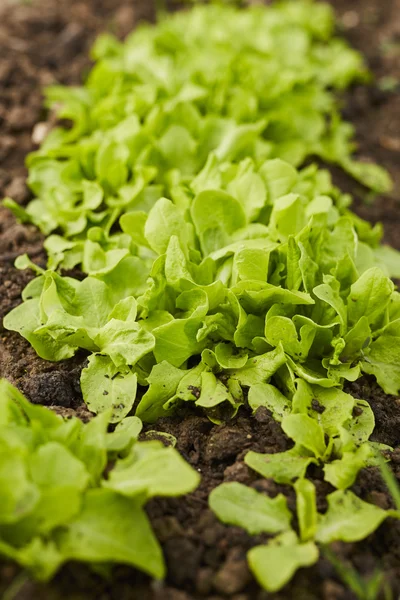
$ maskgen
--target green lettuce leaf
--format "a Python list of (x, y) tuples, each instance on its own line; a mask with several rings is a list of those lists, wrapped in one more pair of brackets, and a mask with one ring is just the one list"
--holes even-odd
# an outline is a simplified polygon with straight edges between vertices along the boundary
[(246, 464), (261, 475), (267, 478), (274, 479), (277, 483), (290, 484), (297, 478), (303, 478), (309, 465), (317, 462), (313, 457), (307, 456), (302, 456), (296, 448), (284, 452), (273, 454), (262, 454), (251, 451), (246, 454), (245, 459)]
[(117, 422), (122, 420), (131, 410), (136, 397), (137, 385), (137, 375), (128, 369), (124, 374), (119, 371), (109, 357), (96, 354), (90, 357), (88, 367), (84, 368), (81, 375), (81, 386), (84, 399), (89, 409), (94, 413), (102, 413), (111, 410), (110, 422)]
[(320, 515), (316, 535), (317, 542), (328, 543), (338, 540), (349, 542), (355, 542), (363, 539), (373, 532), (387, 517), (387, 512), (376, 506), (363, 501), (349, 491), (337, 490), (328, 496), (328, 510), (325, 515)]
[(307, 567), (312, 565), (317, 562), (319, 554), (316, 545), (312, 542), (303, 543), (299, 542), (295, 533), (291, 531), (286, 533), (264, 546), (257, 546), (249, 551), (248, 556), (249, 565), (257, 580), (262, 587), (269, 592), (275, 592), (281, 589), (290, 581), (297, 570), (302, 567)]
[(209, 497), (209, 504), (211, 509), (222, 522), (244, 528), (251, 534), (266, 533), (274, 534), (290, 529), (291, 514), (287, 507), (285, 496), (279, 495), (272, 499), (240, 483), (233, 482), (221, 484), (212, 491)]
[(94, 489), (87, 492), (81, 513), (64, 531), (60, 531), (56, 537), (57, 543), (64, 560), (77, 560), (85, 562), (110, 562), (130, 565), (140, 569), (156, 578), (161, 579), (165, 572), (161, 550), (151, 529), (148, 520), (142, 507), (140, 499), (128, 499), (109, 489)]
[(166, 448), (159, 442), (144, 442), (135, 446), (133, 452), (125, 459), (118, 462), (103, 486), (125, 496), (130, 497), (143, 495), (147, 499), (157, 496), (171, 496), (182, 495), (191, 491), (196, 488), (200, 481), (200, 477), (184, 460), (174, 448)]

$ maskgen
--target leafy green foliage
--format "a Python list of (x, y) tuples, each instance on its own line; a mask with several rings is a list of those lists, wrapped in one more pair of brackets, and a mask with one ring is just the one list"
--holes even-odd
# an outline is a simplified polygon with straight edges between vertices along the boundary
[[(54, 128), (39, 150), (28, 157), (29, 183), (36, 197), (25, 210), (6, 200), (21, 219), (33, 221), (48, 237), (45, 243), (49, 258), (47, 271), (37, 267), (26, 257), (18, 258), (17, 268), (33, 268), (38, 276), (23, 292), (24, 302), (5, 317), (4, 326), (23, 335), (44, 360), (68, 360), (81, 348), (91, 354), (80, 383), (89, 409), (97, 414), (111, 409), (111, 422), (119, 422), (131, 412), (138, 390), (143, 391), (136, 414), (151, 422), (174, 411), (180, 403), (190, 401), (205, 409), (216, 422), (235, 414), (247, 397), (251, 407), (263, 405), (272, 410), (297, 447), (309, 452), (308, 461), (331, 457), (333, 446), (325, 446), (324, 434), (334, 438), (340, 433), (335, 425), (351, 420), (339, 390), (345, 380), (354, 381), (363, 371), (374, 375), (387, 393), (400, 390), (397, 295), (389, 276), (399, 270), (399, 255), (378, 245), (382, 233), (351, 213), (348, 198), (333, 187), (328, 173), (313, 166), (296, 170), (311, 154), (340, 164), (376, 189), (386, 188), (385, 176), (374, 165), (357, 165), (351, 158), (351, 128), (340, 121), (331, 90), (367, 76), (360, 56), (333, 35), (332, 11), (324, 4), (313, 4), (313, 21), (309, 20), (310, 2), (282, 2), (273, 7), (239, 10), (226, 6), (204, 6), (163, 18), (157, 27), (141, 27), (123, 45), (109, 35), (99, 38), (93, 51), (96, 64), (83, 88), (51, 87), (47, 93), (49, 105), (57, 104), (60, 116), (72, 120), (72, 129)], [(311, 385), (317, 397), (332, 388), (330, 404), (321, 420), (292, 406), (297, 378)], [(57, 269), (80, 266), (88, 276), (82, 281), (58, 275)], [(289, 461), (295, 476), (303, 474), (305, 461)], [(157, 379), (160, 374), (168, 383), (161, 390)], [(308, 430), (309, 440), (298, 438)]]
[(316, 539), (323, 543), (329, 543), (338, 540), (349, 542), (358, 541), (365, 538), (377, 528), (387, 516), (387, 512), (380, 508), (374, 505), (366, 503), (349, 491), (344, 492), (339, 489), (328, 496), (328, 510), (325, 515), (320, 517), (316, 535)]
[[(152, 423), (189, 401), (202, 408), (216, 424), (235, 415), (242, 405), (268, 408), (294, 446), (273, 456), (249, 452), (244, 460), (254, 471), (296, 489), (298, 532), (290, 527), (291, 516), (283, 496), (271, 499), (237, 483), (225, 484), (212, 492), (209, 504), (222, 521), (278, 537), (249, 551), (249, 563), (260, 584), (273, 593), (287, 583), (298, 568), (313, 564), (318, 558), (317, 542), (357, 541), (370, 533), (390, 514), (362, 501), (348, 491), (361, 468), (374, 463), (377, 448), (368, 441), (375, 424), (370, 405), (343, 392), (345, 381), (355, 381), (363, 372), (374, 375), (387, 394), (400, 392), (400, 297), (390, 278), (400, 274), (399, 253), (380, 245), (382, 229), (365, 222), (349, 210), (351, 199), (333, 186), (329, 174), (315, 166), (300, 168), (311, 155), (337, 164), (376, 193), (390, 189), (390, 178), (379, 166), (356, 162), (352, 157), (352, 126), (341, 121), (333, 92), (368, 76), (360, 56), (333, 35), (332, 11), (325, 4), (296, 1), (240, 11), (228, 6), (199, 7), (162, 19), (157, 27), (141, 27), (123, 45), (110, 35), (100, 36), (92, 52), (96, 63), (83, 88), (51, 87), (47, 92), (48, 105), (57, 107), (59, 117), (72, 121), (71, 128), (54, 128), (38, 151), (28, 157), (29, 183), (35, 199), (24, 209), (8, 198), (4, 202), (22, 221), (35, 223), (47, 237), (48, 269), (41, 269), (26, 256), (17, 258), (16, 267), (32, 269), (37, 276), (23, 291), (23, 303), (5, 317), (4, 326), (23, 335), (43, 359), (57, 361), (71, 358), (80, 348), (89, 354), (81, 376), (82, 393), (90, 411), (99, 415), (85, 426), (76, 420), (64, 422), (48, 411), (31, 405), (3, 382), (4, 403), (0, 406), (0, 551), (46, 580), (67, 560), (129, 563), (158, 578), (164, 575), (162, 556), (142, 506), (154, 495), (179, 495), (194, 488), (199, 478), (172, 449), (153, 442), (137, 443), (142, 420)], [(325, 480), (334, 486), (325, 515), (317, 514), (314, 485), (305, 478), (309, 465), (323, 466)], [(82, 281), (58, 273), (78, 266), (88, 276)], [(113, 464), (107, 479), (103, 475), (111, 457)], [(108, 422), (117, 424), (113, 433), (107, 433)], [(129, 416), (138, 396), (135, 417)]]
[(264, 496), (251, 488), (239, 483), (232, 482), (223, 484), (214, 489), (209, 496), (209, 504), (214, 513), (224, 522), (245, 528), (249, 533), (254, 534), (265, 532), (272, 534), (281, 532), (290, 529), (291, 514), (287, 507), (285, 496), (280, 495), (273, 499)]
[(294, 532), (291, 531), (275, 539), (267, 545), (257, 546), (249, 551), (248, 556), (249, 565), (260, 585), (269, 592), (274, 592), (279, 590), (290, 581), (292, 577), (299, 568), (313, 565), (318, 560), (318, 550), (316, 546), (313, 542), (308, 542), (304, 543), (300, 542)]
[[(222, 522), (244, 528), (251, 534), (261, 533), (278, 534), (266, 544), (253, 547), (248, 553), (249, 566), (262, 587), (271, 592), (278, 591), (288, 583), (296, 571), (302, 567), (310, 566), (318, 560), (319, 554), (318, 544), (328, 544), (334, 541), (354, 542), (363, 539), (375, 530), (389, 516), (399, 517), (394, 511), (387, 511), (359, 499), (350, 491), (338, 490), (328, 495), (328, 511), (322, 515), (317, 512), (315, 487), (311, 481), (303, 478), (296, 481), (298, 535), (290, 526), (290, 513), (287, 508), (285, 498), (281, 496), (272, 499), (251, 488), (235, 483), (224, 483), (214, 489), (210, 496), (209, 505)], [(357, 585), (357, 593), (364, 588), (352, 572), (351, 582), (353, 587)], [(371, 591), (374, 584), (380, 586), (381, 580), (378, 576), (370, 583)], [(330, 553), (329, 547), (323, 547), (324, 552)]]
[[(365, 579), (346, 561), (341, 560), (329, 546), (323, 546), (322, 550), (325, 557), (332, 563), (341, 579), (355, 594), (359, 600), (377, 600), (383, 591), (384, 598), (392, 598), (392, 594), (384, 573), (381, 569), (377, 568), (368, 579)], [(388, 512), (392, 517), (399, 518), (400, 502), (400, 488), (394, 475), (382, 455), (377, 454), (375, 458), (381, 472), (382, 477), (392, 497), (397, 510)], [(360, 508), (360, 503), (353, 498), (354, 504)]]
[[(5, 380), (0, 380), (0, 555), (16, 561), (39, 579), (48, 581), (66, 561), (77, 560), (92, 563), (122, 563), (136, 567), (156, 578), (163, 578), (165, 570), (161, 549), (154, 535), (143, 507), (147, 500), (155, 495), (176, 496), (192, 491), (198, 485), (199, 477), (173, 448), (165, 448), (160, 442), (137, 442), (142, 424), (137, 417), (130, 417), (120, 423), (112, 433), (107, 433), (109, 413), (105, 412), (86, 425), (76, 418), (64, 420), (47, 408), (32, 405)], [(108, 461), (112, 467), (106, 479), (105, 471)]]
[[(385, 390), (394, 393), (400, 386), (396, 363), (399, 332), (396, 309), (397, 293), (373, 252), (378, 239), (371, 227), (347, 211), (345, 198), (331, 185), (328, 175), (311, 167), (299, 172), (280, 160), (269, 160), (258, 166), (249, 158), (237, 164), (206, 166), (193, 183), (186, 186), (185, 205), (163, 198), (156, 201), (148, 213), (127, 212), (121, 222), (124, 232), (107, 238), (119, 237), (126, 249), (103, 250), (91, 229), (83, 251), (94, 270), (82, 281), (60, 276), (52, 269), (42, 272), (24, 291), (25, 302), (5, 317), (5, 327), (19, 331), (45, 360), (69, 359), (80, 347), (93, 354), (82, 374), (82, 389), (90, 410), (100, 413), (112, 407), (112, 421), (117, 422), (129, 413), (135, 400), (137, 385), (150, 386), (139, 404), (137, 415), (150, 422), (174, 410), (178, 402), (191, 401), (212, 412), (216, 421), (223, 412), (233, 415), (244, 401), (243, 390), (249, 388), (248, 401), (253, 408), (263, 405), (271, 409), (291, 438), (308, 429), (311, 446), (304, 440), (298, 442), (319, 460), (327, 453), (323, 435), (337, 436), (341, 425), (350, 421), (354, 402), (339, 389), (345, 380), (355, 381), (362, 371), (375, 374)], [(296, 392), (294, 382), (297, 378), (311, 386), (310, 394), (325, 406), (324, 415), (290, 415)], [(243, 172), (253, 174), (264, 194), (254, 213), (252, 195), (239, 195)], [(158, 369), (171, 384), (156, 392)], [(267, 189), (290, 192), (270, 202)], [(212, 189), (216, 176), (222, 189)], [(198, 365), (188, 369), (189, 359)], [(18, 266), (31, 266), (25, 259)], [(294, 413), (308, 412), (296, 407)]]
[[(295, 392), (291, 403), (287, 403), (286, 412), (281, 416), (275, 412), (275, 418), (281, 421), (282, 428), (286, 435), (293, 440), (294, 446), (289, 450), (275, 454), (262, 454), (250, 451), (245, 458), (247, 465), (265, 477), (272, 478), (279, 483), (290, 484), (297, 480), (300, 484), (310, 464), (324, 464), (325, 480), (340, 490), (345, 490), (353, 484), (360, 469), (372, 463), (376, 453), (373, 446), (368, 441), (374, 427), (374, 415), (368, 403), (358, 400), (336, 388), (324, 388), (306, 383), (303, 379), (294, 380)], [(266, 394), (264, 406), (271, 406), (269, 396)]]
[[(83, 88), (50, 87), (47, 91), (48, 105), (58, 105), (59, 116), (73, 121), (72, 129), (58, 128), (52, 131), (41, 148), (29, 157), (29, 183), (36, 197), (25, 210), (8, 198), (7, 203), (21, 219), (34, 222), (46, 235), (60, 228), (67, 239), (53, 238), (49, 244), (52, 263), (81, 261), (81, 247), (89, 228), (100, 226), (108, 231), (122, 213), (133, 210), (148, 212), (155, 200), (163, 195), (185, 204), (186, 184), (195, 178), (206, 164), (212, 169), (212, 162), (236, 162), (245, 157), (254, 158), (258, 162), (278, 157), (298, 167), (310, 156), (318, 155), (324, 160), (337, 163), (375, 191), (386, 191), (390, 185), (388, 175), (378, 166), (354, 161), (351, 157), (353, 129), (341, 121), (332, 89), (343, 89), (353, 81), (368, 80), (368, 74), (360, 55), (333, 35), (334, 23), (333, 12), (328, 5), (317, 3), (312, 5), (313, 19), (310, 24), (310, 2), (279, 2), (273, 8), (253, 7), (243, 11), (227, 6), (203, 6), (162, 18), (156, 27), (142, 26), (123, 45), (110, 35), (103, 35), (96, 42), (93, 53), (96, 64)], [(233, 196), (242, 196), (250, 186), (253, 195), (252, 212), (263, 205), (261, 181), (250, 169), (244, 169)], [(283, 178), (278, 187), (268, 190), (271, 199), (285, 194)], [(123, 248), (117, 243), (112, 246), (115, 259)], [(68, 239), (82, 242), (71, 248)], [(212, 189), (220, 188), (216, 174)]]

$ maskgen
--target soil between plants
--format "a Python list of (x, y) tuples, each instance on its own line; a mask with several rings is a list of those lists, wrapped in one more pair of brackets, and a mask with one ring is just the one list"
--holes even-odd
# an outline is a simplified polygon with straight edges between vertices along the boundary
[[(80, 565), (68, 564), (49, 585), (40, 585), (28, 579), (20, 585), (14, 600), (113, 600), (290, 600), (352, 600), (356, 597), (341, 583), (329, 562), (322, 558), (314, 568), (300, 571), (280, 594), (267, 594), (256, 585), (246, 565), (246, 551), (266, 538), (247, 535), (242, 529), (221, 525), (207, 508), (208, 493), (222, 481), (237, 481), (250, 485), (271, 496), (284, 492), (291, 510), (296, 507), (292, 489), (259, 477), (245, 466), (243, 459), (249, 449), (261, 452), (279, 452), (289, 447), (290, 442), (265, 409), (259, 409), (254, 417), (243, 408), (236, 419), (218, 428), (200, 414), (189, 413), (178, 419), (162, 419), (154, 429), (175, 435), (180, 453), (202, 474), (202, 482), (198, 490), (182, 499), (152, 500), (147, 510), (166, 557), (168, 575), (165, 584), (156, 584), (134, 569), (116, 566), (108, 582)], [(148, 0), (34, 0), (29, 4), (2, 0), (0, 9), (0, 196), (9, 195), (23, 205), (31, 198), (25, 182), (24, 156), (36, 147), (34, 143), (49, 117), (42, 107), (41, 87), (52, 83), (79, 84), (90, 66), (87, 52), (99, 31), (112, 31), (122, 38), (142, 19), (154, 19), (154, 4)], [(375, 75), (375, 84), (353, 89), (343, 97), (343, 113), (356, 127), (359, 158), (379, 162), (390, 171), (395, 183), (393, 194), (375, 200), (374, 204), (364, 190), (336, 169), (332, 170), (336, 184), (355, 196), (355, 211), (368, 220), (384, 222), (386, 242), (400, 250), (400, 0), (330, 0), (337, 11), (341, 31), (355, 47), (362, 51)], [(15, 384), (34, 402), (53, 407), (60, 414), (90, 418), (80, 395), (79, 376), (86, 357), (82, 353), (63, 363), (49, 363), (38, 358), (27, 342), (17, 335), (0, 328), (0, 374)], [(19, 225), (7, 210), (0, 208), (0, 318), (20, 302), (21, 291), (32, 276), (13, 267), (14, 257), (25, 252), (44, 265), (43, 238), (34, 227)], [(377, 568), (383, 569), (395, 599), (400, 593), (400, 522), (389, 520), (365, 541), (354, 544), (335, 544), (335, 551), (367, 577)], [(393, 446), (392, 466), (400, 482), (400, 398), (385, 395), (372, 379), (364, 378), (348, 387), (351, 393), (370, 402), (377, 420), (373, 440)], [(391, 506), (391, 500), (377, 470), (372, 468), (361, 471), (353, 490), (363, 498), (384, 508)], [(319, 511), (326, 509), (326, 496), (332, 489), (323, 479), (319, 468), (309, 472), (317, 488)], [(15, 579), (19, 569), (3, 562), (0, 566), (0, 598)], [(155, 432), (147, 431), (145, 438), (157, 436)]]

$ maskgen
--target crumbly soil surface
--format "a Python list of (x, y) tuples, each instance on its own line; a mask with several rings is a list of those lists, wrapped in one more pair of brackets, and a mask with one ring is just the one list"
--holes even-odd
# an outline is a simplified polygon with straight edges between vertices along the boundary
[[(240, 481), (272, 496), (284, 492), (291, 509), (296, 508), (292, 489), (259, 477), (245, 466), (243, 459), (249, 449), (261, 452), (278, 452), (287, 449), (289, 441), (265, 409), (259, 409), (254, 417), (243, 409), (235, 420), (217, 427), (200, 414), (189, 414), (178, 419), (163, 419), (153, 428), (175, 435), (179, 451), (203, 476), (198, 490), (184, 498), (152, 500), (147, 510), (166, 557), (168, 573), (165, 583), (153, 582), (132, 568), (116, 567), (109, 582), (80, 565), (71, 564), (64, 568), (51, 584), (40, 585), (28, 579), (17, 581), (19, 574), (16, 566), (0, 563), (0, 597), (15, 584), (14, 600), (201, 600), (354, 600), (355, 596), (341, 582), (330, 563), (322, 558), (315, 567), (299, 571), (290, 585), (278, 594), (268, 594), (260, 589), (251, 577), (246, 562), (246, 550), (264, 539), (247, 535), (242, 529), (220, 525), (207, 506), (208, 493), (222, 481)], [(52, 83), (79, 84), (90, 66), (88, 53), (95, 36), (102, 30), (112, 31), (123, 38), (141, 18), (154, 19), (154, 6), (152, 0), (33, 0), (29, 2), (0, 0), (0, 197), (8, 195), (23, 205), (30, 201), (23, 158), (33, 149), (49, 117), (42, 107), (41, 87)], [(354, 195), (356, 212), (373, 222), (382, 221), (385, 227), (385, 241), (400, 250), (400, 0), (330, 0), (337, 11), (341, 32), (354, 46), (362, 51), (375, 75), (375, 84), (354, 88), (343, 96), (343, 113), (355, 126), (359, 157), (380, 163), (389, 170), (395, 182), (393, 194), (372, 200), (363, 189), (337, 170), (333, 170), (336, 183)], [(25, 340), (0, 327), (0, 374), (15, 384), (34, 402), (53, 407), (63, 415), (76, 414), (84, 419), (89, 417), (80, 395), (79, 376), (85, 358), (83, 354), (63, 363), (49, 363), (38, 358)], [(25, 251), (38, 262), (44, 262), (43, 237), (34, 227), (18, 224), (6, 209), (0, 207), (0, 318), (20, 302), (21, 291), (32, 276), (13, 267), (14, 258)], [(367, 578), (377, 568), (383, 569), (394, 599), (400, 595), (400, 521), (387, 520), (367, 541), (351, 544), (336, 544), (334, 550)], [(376, 418), (375, 441), (400, 448), (400, 398), (385, 395), (372, 379), (364, 378), (350, 386), (351, 393), (370, 402)], [(391, 500), (377, 470), (372, 468), (360, 472), (353, 490), (363, 498), (384, 508), (391, 506)], [(332, 489), (323, 479), (319, 468), (309, 473), (317, 488), (319, 511), (326, 509), (326, 496)], [(395, 450), (392, 457), (394, 471), (400, 482), (400, 450)]]

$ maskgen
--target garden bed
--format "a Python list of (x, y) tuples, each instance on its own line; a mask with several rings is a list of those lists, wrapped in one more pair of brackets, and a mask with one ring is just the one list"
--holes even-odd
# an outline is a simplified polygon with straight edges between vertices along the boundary
[[(261, 591), (254, 582), (246, 564), (246, 551), (260, 540), (240, 529), (221, 525), (206, 505), (209, 492), (222, 482), (236, 481), (250, 485), (273, 496), (280, 492), (287, 496), (289, 508), (294, 509), (294, 494), (291, 488), (257, 477), (243, 462), (247, 450), (270, 453), (287, 450), (288, 440), (267, 410), (259, 409), (254, 417), (241, 408), (236, 419), (217, 427), (199, 413), (190, 412), (182, 420), (164, 419), (147, 429), (170, 433), (177, 438), (177, 448), (202, 476), (202, 483), (196, 491), (182, 499), (154, 500), (148, 505), (148, 513), (163, 548), (168, 569), (167, 581), (161, 587), (133, 569), (117, 567), (110, 582), (102, 579), (81, 566), (73, 565), (64, 568), (52, 583), (45, 586), (26, 580), (15, 597), (19, 600), (65, 598), (179, 600), (228, 598), (232, 600), (295, 599), (349, 600), (355, 597), (340, 580), (331, 564), (322, 558), (315, 567), (299, 572), (285, 590), (275, 595)], [(113, 0), (78, 1), (36, 0), (29, 5), (11, 4), (0, 8), (0, 88), (0, 196), (8, 195), (23, 205), (31, 198), (25, 184), (24, 158), (40, 137), (46, 118), (42, 108), (41, 87), (51, 83), (78, 84), (89, 67), (88, 51), (97, 33), (110, 29), (120, 36), (126, 35), (141, 17), (152, 18), (149, 2), (128, 2)], [(389, 170), (395, 182), (394, 193), (371, 202), (367, 192), (335, 168), (334, 175), (336, 184), (355, 195), (355, 209), (361, 217), (384, 224), (386, 242), (400, 249), (400, 6), (399, 0), (359, 0), (351, 5), (345, 0), (333, 2), (346, 36), (366, 57), (376, 77), (375, 85), (356, 87), (344, 97), (344, 114), (357, 128), (358, 153), (361, 158), (379, 163)], [(82, 400), (78, 377), (87, 357), (82, 354), (66, 362), (50, 363), (40, 359), (28, 343), (16, 333), (2, 330), (0, 348), (0, 374), (18, 386), (31, 401), (53, 407), (58, 413), (87, 419), (89, 414)], [(0, 314), (1, 318), (20, 302), (20, 295), (31, 274), (14, 269), (13, 262), (18, 255), (27, 253), (39, 263), (45, 259), (41, 234), (32, 226), (18, 224), (6, 209), (0, 207)], [(378, 567), (383, 569), (395, 598), (400, 592), (400, 522), (386, 522), (365, 542), (335, 545), (336, 553), (352, 563), (361, 574), (368, 576)], [(396, 447), (400, 446), (400, 399), (384, 394), (372, 378), (365, 377), (348, 388), (353, 396), (369, 401), (375, 415), (376, 427), (372, 440)], [(361, 498), (384, 508), (390, 507), (392, 502), (377, 469), (370, 468), (360, 473), (353, 489)], [(318, 510), (326, 509), (326, 495), (333, 490), (323, 479), (322, 471), (316, 468), (310, 476), (316, 487)], [(17, 569), (8, 564), (0, 567), (0, 592), (8, 588), (17, 574)], [(392, 459), (395, 473), (400, 481), (400, 452), (395, 452)], [(152, 431), (147, 438), (158, 435)]]

